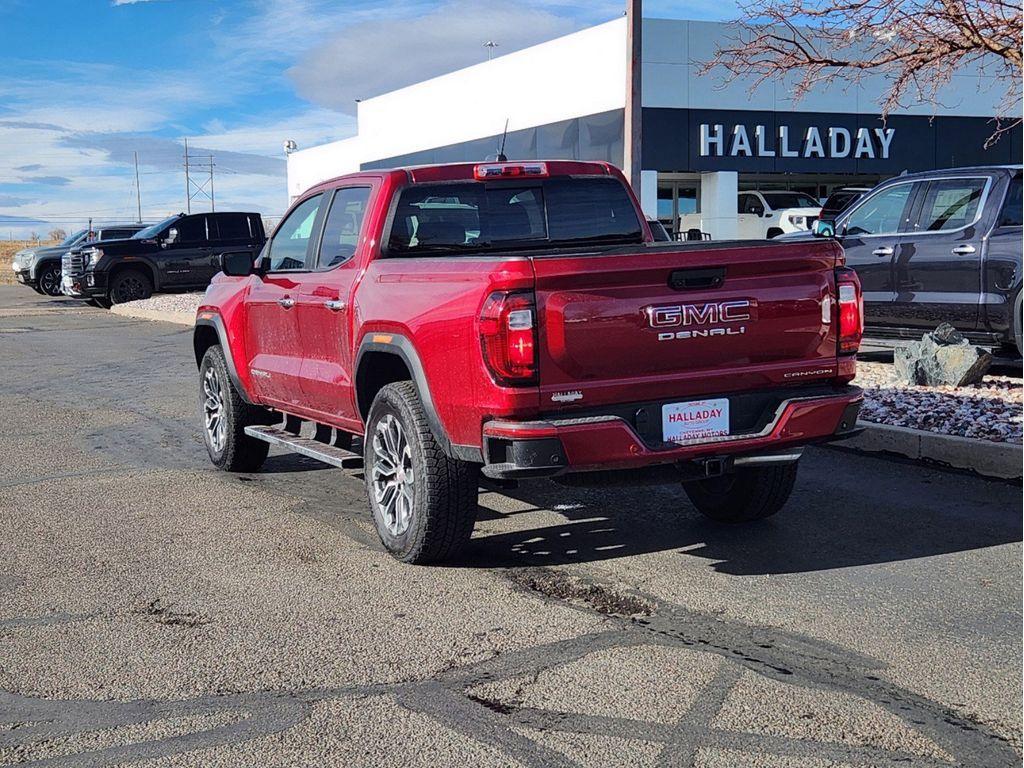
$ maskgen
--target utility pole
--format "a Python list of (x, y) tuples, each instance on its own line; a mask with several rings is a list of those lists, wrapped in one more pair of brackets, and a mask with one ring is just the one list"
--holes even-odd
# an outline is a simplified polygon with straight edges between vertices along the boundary
[(215, 211), (214, 181), (214, 160), (213, 155), (209, 155), (209, 188), (211, 208), (211, 212)]
[(191, 189), (188, 148), (187, 137), (184, 140), (184, 161), (186, 185), (186, 212), (190, 214)]
[(138, 155), (137, 151), (133, 151), (135, 171), (135, 179), (137, 203), (137, 223), (142, 224), (141, 207), (141, 193), (139, 185)]
[(627, 0), (626, 17), (627, 34), (626, 91), (624, 121), (624, 147), (623, 170), (636, 195), (640, 197), (642, 130), (642, 109), (641, 86), (642, 64), (641, 60), (642, 48), (642, 0)]
[(495, 48), (499, 46), (498, 42), (491, 40), (487, 40), (483, 45), (483, 47), (487, 48), (487, 59), (489, 62), (492, 58)]

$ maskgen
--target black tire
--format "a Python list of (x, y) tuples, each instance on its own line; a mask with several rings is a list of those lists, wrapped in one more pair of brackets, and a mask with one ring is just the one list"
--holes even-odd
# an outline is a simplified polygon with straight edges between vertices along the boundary
[(108, 297), (111, 304), (120, 304), (149, 298), (153, 291), (153, 285), (148, 275), (137, 269), (127, 269), (117, 273), (111, 280)]
[(768, 239), (773, 239), (778, 236), (783, 234), (783, 229), (776, 227), (772, 227), (767, 230), (766, 237)]
[(749, 522), (766, 518), (776, 513), (784, 506), (792, 492), (797, 474), (797, 462), (783, 464), (741, 468), (721, 477), (684, 483), (684, 489), (695, 507), (704, 515), (716, 521), (731, 524)]
[[(416, 389), (411, 381), (391, 383), (380, 390), (372, 403), (367, 421), (364, 443), (364, 472), (369, 504), (377, 532), (386, 550), (401, 562), (417, 564), (435, 563), (452, 557), (470, 540), (477, 513), (479, 465), (450, 458), (435, 439)], [(379, 451), (388, 452), (383, 437), (379, 430), (398, 422), (409, 453), (396, 467), (395, 486), (392, 490), (393, 504), (399, 505), (399, 495), (405, 499), (407, 514), (404, 529), (388, 512), (388, 495), (379, 500), (375, 487), (387, 477), (387, 462)], [(411, 468), (412, 480), (407, 482), (407, 470)], [(394, 525), (389, 530), (389, 519)]]
[(40, 293), (49, 296), (54, 297), (62, 295), (61, 287), (62, 275), (60, 264), (50, 263), (43, 267), (39, 274), (37, 286)]
[[(212, 463), (220, 469), (233, 472), (252, 472), (260, 469), (268, 454), (269, 446), (267, 442), (250, 437), (243, 432), (246, 426), (271, 423), (271, 412), (263, 408), (249, 404), (242, 399), (232, 383), (222, 349), (219, 345), (213, 345), (205, 352), (200, 368), (200, 414), (203, 420), (203, 438)], [(210, 426), (211, 394), (207, 389), (207, 376), (212, 376), (219, 388), (221, 409), (224, 428), (221, 441), (214, 437)]]

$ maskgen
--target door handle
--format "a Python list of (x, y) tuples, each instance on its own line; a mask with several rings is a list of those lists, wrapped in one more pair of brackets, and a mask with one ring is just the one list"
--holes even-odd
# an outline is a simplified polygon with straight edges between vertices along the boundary
[(973, 245), (967, 244), (957, 246), (952, 249), (952, 253), (958, 255), (968, 255), (976, 253), (976, 249)]
[(346, 308), (346, 302), (340, 300), (329, 300), (324, 302), (323, 306), (333, 311), (340, 311)]
[(295, 303), (294, 299), (287, 297), (277, 299), (277, 303), (282, 307), (286, 309), (293, 307)]
[(879, 257), (893, 256), (894, 252), (894, 248), (886, 246), (882, 246), (873, 250), (872, 254)]

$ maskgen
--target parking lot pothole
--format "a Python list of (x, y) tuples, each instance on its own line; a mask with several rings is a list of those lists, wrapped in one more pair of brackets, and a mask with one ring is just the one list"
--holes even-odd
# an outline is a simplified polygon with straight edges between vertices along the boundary
[(158, 597), (148, 603), (142, 613), (147, 616), (151, 617), (159, 624), (167, 626), (175, 626), (193, 629), (204, 626), (210, 623), (209, 617), (195, 612), (181, 611), (174, 610), (172, 606), (165, 603)]
[(508, 575), (512, 582), (524, 589), (541, 594), (547, 597), (585, 606), (603, 615), (627, 618), (653, 615), (654, 605), (636, 596), (623, 594), (603, 585), (579, 580), (559, 571), (537, 568), (511, 569)]

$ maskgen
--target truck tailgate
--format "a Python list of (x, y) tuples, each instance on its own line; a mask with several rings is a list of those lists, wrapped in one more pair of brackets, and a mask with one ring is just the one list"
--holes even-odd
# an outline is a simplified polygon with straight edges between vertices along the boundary
[(677, 244), (587, 255), (554, 255), (534, 258), (540, 347), (538, 360), (542, 409), (548, 412), (671, 398), (684, 398), (817, 382), (837, 375), (837, 337), (835, 310), (835, 268), (842, 260), (842, 249), (832, 241), (816, 240), (803, 243), (767, 243)]

